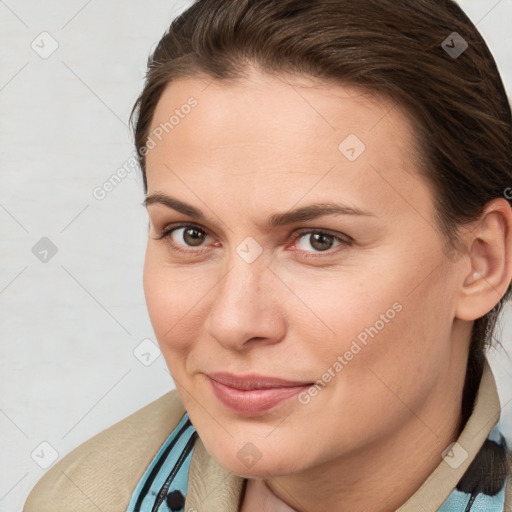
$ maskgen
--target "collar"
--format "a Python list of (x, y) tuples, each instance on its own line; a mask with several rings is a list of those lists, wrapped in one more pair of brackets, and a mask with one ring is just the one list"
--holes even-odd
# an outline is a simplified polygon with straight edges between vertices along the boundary
[[(431, 512), (435, 510), (447, 512), (458, 512), (459, 508), (445, 508), (454, 504), (454, 499), (458, 497), (456, 487), (475, 458), (500, 417), (500, 403), (495, 381), (490, 367), (486, 360), (481, 381), (472, 413), (458, 439), (445, 450), (443, 459), (426, 481), (396, 512)], [(203, 512), (230, 512), (239, 510), (245, 483), (245, 479), (230, 472), (221, 466), (206, 450), (200, 438), (197, 438), (192, 455), (188, 479), (188, 490), (185, 503), (185, 510), (199, 510)], [(477, 508), (477, 502), (470, 512), (491, 512), (503, 510), (504, 488), (495, 503), (501, 502), (500, 508)], [(465, 512), (464, 508), (460, 508), (460, 512)], [(444, 509), (440, 508), (445, 503)]]

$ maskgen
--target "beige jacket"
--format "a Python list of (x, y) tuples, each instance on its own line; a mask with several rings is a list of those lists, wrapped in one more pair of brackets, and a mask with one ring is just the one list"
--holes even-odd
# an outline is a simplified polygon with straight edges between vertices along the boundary
[[(25, 504), (24, 512), (124, 512), (138, 482), (157, 451), (185, 413), (185, 409), (175, 389), (85, 442), (61, 460), (44, 475), (31, 492)], [(470, 454), (465, 462), (455, 470), (443, 460), (420, 489), (400, 508), (398, 512), (435, 512), (455, 487), (499, 418), (500, 404), (494, 378), (490, 367), (486, 364), (473, 412), (457, 442)], [(238, 512), (241, 501), (245, 480), (224, 469), (206, 450), (198, 437), (193, 451), (189, 474), (189, 484), (184, 511), (203, 512)], [(505, 512), (512, 512), (512, 489), (509, 481), (505, 506)]]

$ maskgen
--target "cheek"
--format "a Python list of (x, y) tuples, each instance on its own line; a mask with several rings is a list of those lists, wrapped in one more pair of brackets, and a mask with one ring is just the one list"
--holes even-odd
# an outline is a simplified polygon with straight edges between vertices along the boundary
[(397, 286), (397, 280), (388, 283), (382, 276), (368, 269), (364, 271), (348, 271), (342, 269), (338, 272), (318, 273), (314, 279), (309, 276), (285, 276), (286, 282), (295, 297), (287, 305), (287, 312), (291, 315), (290, 328), (295, 331), (295, 335), (291, 337), (304, 344), (304, 348), (309, 354), (309, 359), (328, 366), (339, 356), (352, 349), (352, 353), (347, 354), (350, 359), (363, 348), (370, 345), (371, 340), (383, 337), (392, 324), (397, 322), (401, 314), (402, 306), (397, 298), (400, 297), (400, 290)]
[[(401, 388), (404, 382), (404, 375), (411, 376), (413, 387), (424, 378), (424, 383), (433, 379), (440, 370), (440, 360), (448, 361), (454, 298), (450, 295), (449, 273), (436, 266), (434, 257), (422, 262), (420, 255), (410, 258), (403, 254), (396, 254), (391, 258), (381, 258), (379, 266), (368, 267), (364, 273), (345, 272), (333, 278), (330, 274), (315, 280), (315, 286), (311, 286), (311, 282), (297, 278), (288, 281), (294, 292), (308, 308), (298, 302), (292, 325), (296, 332), (295, 338), (302, 341), (307, 360), (316, 362), (318, 372), (338, 373), (346, 368), (351, 370), (369, 368), (373, 369), (394, 386)], [(355, 393), (360, 394), (356, 379), (349, 383)], [(338, 356), (343, 357), (340, 364)]]
[[(439, 273), (433, 273), (425, 280), (425, 271), (398, 278), (390, 293), (387, 293), (379, 308), (374, 306), (367, 313), (367, 323), (361, 332), (365, 334), (366, 344), (359, 343), (361, 349), (348, 364), (345, 375), (348, 394), (355, 398), (360, 408), (370, 415), (372, 408), (384, 407), (383, 414), (391, 420), (394, 414), (398, 417), (402, 416), (403, 403), (414, 410), (427, 400), (428, 396), (450, 364), (451, 358), (452, 298), (447, 287), (447, 277)], [(378, 321), (380, 314), (390, 317), (394, 314), (386, 314), (386, 309), (394, 299), (397, 306), (396, 313), (392, 319)], [(422, 285), (416, 285), (423, 280)]]
[(151, 246), (151, 241), (149, 241), (144, 265), (143, 282), (145, 295), (148, 311), (155, 334), (164, 356), (168, 360), (169, 352), (182, 352), (188, 349), (197, 330), (202, 324), (200, 318), (201, 302), (206, 296), (210, 286), (204, 276), (191, 275), (185, 270), (170, 266), (161, 255), (162, 251)]

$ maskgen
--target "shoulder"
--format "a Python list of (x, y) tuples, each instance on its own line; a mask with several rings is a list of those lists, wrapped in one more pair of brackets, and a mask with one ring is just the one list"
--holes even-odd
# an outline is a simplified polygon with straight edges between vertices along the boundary
[(101, 510), (112, 512), (125, 510), (129, 502), (132, 493), (148, 465), (162, 444), (186, 412), (177, 391), (173, 390), (83, 443), (67, 455), (44, 475), (32, 490), (27, 499), (23, 511), (28, 512), (62, 512)]

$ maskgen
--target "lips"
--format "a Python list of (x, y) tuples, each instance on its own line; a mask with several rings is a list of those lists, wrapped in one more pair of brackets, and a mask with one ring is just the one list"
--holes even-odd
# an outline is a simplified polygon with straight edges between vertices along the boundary
[(226, 373), (212, 373), (207, 376), (215, 396), (227, 407), (237, 413), (247, 415), (256, 415), (268, 411), (282, 402), (298, 394), (309, 387), (314, 383), (285, 380), (277, 378), (257, 375), (237, 376)]

